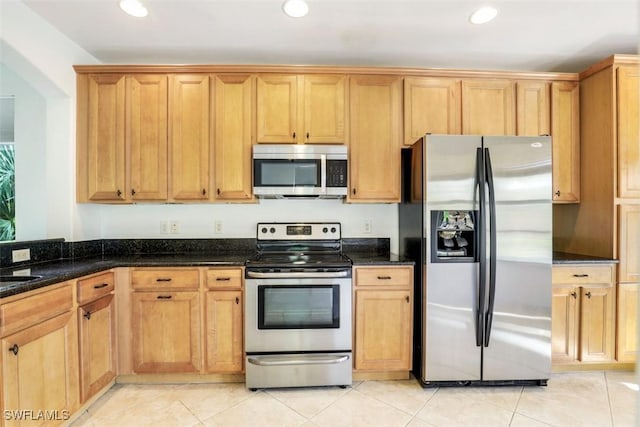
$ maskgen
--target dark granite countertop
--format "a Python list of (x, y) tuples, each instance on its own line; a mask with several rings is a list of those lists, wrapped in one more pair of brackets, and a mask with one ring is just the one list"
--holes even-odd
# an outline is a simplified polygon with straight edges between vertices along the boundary
[(614, 259), (608, 258), (597, 257), (579, 254), (568, 253), (558, 252), (553, 252), (553, 264), (603, 264), (618, 263), (619, 261)]
[(6, 268), (0, 269), (0, 275), (22, 275), (39, 276), (39, 278), (21, 283), (4, 285), (0, 284), (0, 298), (6, 297), (36, 289), (53, 284), (117, 267), (157, 267), (214, 266), (243, 266), (252, 253), (216, 254), (197, 254), (151, 254), (139, 255), (98, 257), (75, 259), (64, 259), (14, 268)]
[(413, 265), (415, 264), (413, 260), (403, 259), (395, 254), (383, 254), (372, 252), (347, 252), (346, 254), (352, 261), (353, 265), (371, 265), (375, 264), (386, 265), (396, 264), (403, 265)]

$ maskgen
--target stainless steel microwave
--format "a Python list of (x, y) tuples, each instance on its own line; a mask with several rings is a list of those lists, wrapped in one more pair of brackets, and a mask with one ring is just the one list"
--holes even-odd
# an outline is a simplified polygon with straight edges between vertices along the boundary
[(253, 191), (256, 196), (264, 198), (301, 198), (305, 197), (324, 198), (340, 198), (347, 195), (347, 176), (348, 170), (347, 147), (338, 145), (311, 145), (274, 144), (270, 145), (253, 145)]

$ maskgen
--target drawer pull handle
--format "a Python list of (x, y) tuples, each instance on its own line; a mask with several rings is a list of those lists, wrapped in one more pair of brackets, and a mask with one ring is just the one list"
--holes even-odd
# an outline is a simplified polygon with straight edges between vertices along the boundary
[(107, 287), (109, 285), (106, 283), (102, 283), (104, 284), (96, 285), (92, 288), (96, 289), (99, 289)]
[(216, 281), (229, 281), (231, 280), (230, 277), (220, 277), (216, 278)]
[(585, 295), (588, 296), (586, 297), (590, 299), (592, 294), (591, 294), (590, 290), (589, 292), (586, 292)]
[(168, 300), (172, 298), (172, 296), (170, 295), (161, 295), (157, 296), (157, 299), (162, 300)]
[(589, 275), (587, 274), (574, 274), (573, 276), (577, 278), (582, 278), (589, 277)]
[(239, 297), (236, 297), (235, 300), (236, 304), (239, 304), (240, 300), (239, 302)]
[(13, 353), (15, 355), (17, 355), (19, 351), (19, 346), (16, 344), (13, 345), (13, 346), (9, 348), (9, 351)]
[(92, 319), (91, 318), (91, 312), (87, 311), (89, 312), (87, 312), (82, 316), (84, 317), (88, 320)]
[(577, 298), (577, 292), (573, 291), (570, 295), (575, 299)]
[(157, 278), (156, 281), (159, 282), (170, 282), (173, 280), (170, 278)]
[(391, 280), (391, 276), (377, 276), (377, 279), (380, 280)]

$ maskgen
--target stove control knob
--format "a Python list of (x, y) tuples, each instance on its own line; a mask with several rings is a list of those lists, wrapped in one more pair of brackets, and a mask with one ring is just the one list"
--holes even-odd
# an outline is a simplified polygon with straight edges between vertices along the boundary
[(261, 232), (264, 234), (268, 232), (266, 231), (268, 231), (266, 227), (263, 227), (261, 230)]
[(326, 227), (324, 227), (322, 231), (324, 232), (322, 233), (327, 233), (328, 232), (328, 228)]
[(273, 233), (271, 234), (275, 233), (276, 229), (273, 227), (271, 227), (269, 231), (271, 232), (269, 233)]
[(335, 227), (332, 227), (331, 229), (331, 233), (336, 233), (336, 231), (337, 231)]

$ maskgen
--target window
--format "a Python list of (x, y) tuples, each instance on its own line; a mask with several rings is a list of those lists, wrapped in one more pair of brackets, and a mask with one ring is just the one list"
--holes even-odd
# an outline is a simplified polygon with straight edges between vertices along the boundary
[(15, 97), (0, 97), (0, 241), (10, 241), (15, 240), (15, 156), (14, 146)]

